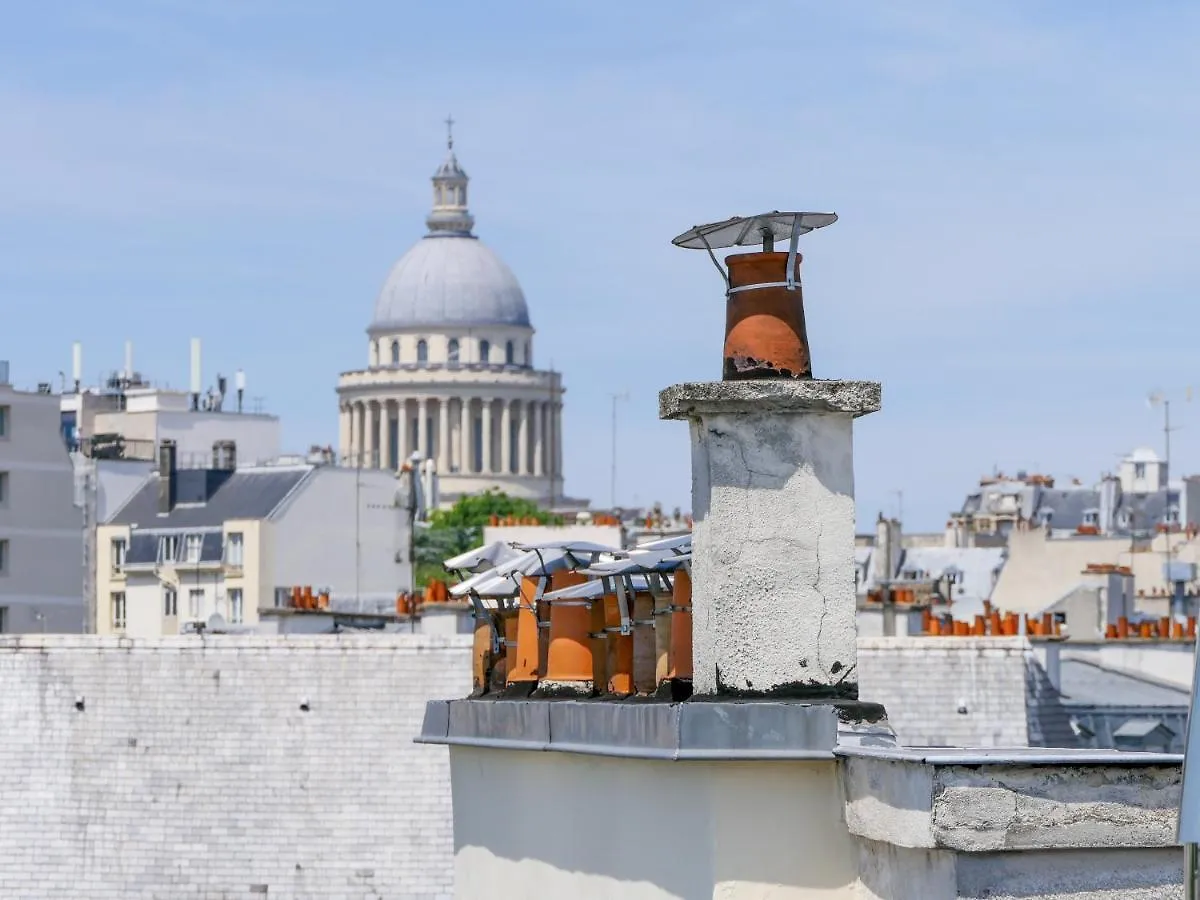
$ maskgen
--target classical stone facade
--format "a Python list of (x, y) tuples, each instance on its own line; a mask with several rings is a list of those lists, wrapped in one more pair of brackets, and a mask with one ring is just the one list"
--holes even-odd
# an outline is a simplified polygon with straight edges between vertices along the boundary
[(451, 139), (447, 159), (433, 176), (433, 208), (427, 220), (428, 234), (395, 263), (378, 298), (368, 334), (367, 368), (343, 373), (339, 380), (341, 454), (348, 464), (394, 470), (415, 454), (436, 466), (442, 500), (495, 487), (514, 495), (553, 504), (562, 497), (562, 379), (558, 373), (533, 367), (533, 330), (521, 286), (506, 265), (472, 233), (474, 221), (467, 208), (468, 178), (455, 157)]

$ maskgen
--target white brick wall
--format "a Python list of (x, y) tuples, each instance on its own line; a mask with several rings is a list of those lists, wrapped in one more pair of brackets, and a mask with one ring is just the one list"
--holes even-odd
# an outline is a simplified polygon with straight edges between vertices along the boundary
[(1033, 651), (1023, 637), (900, 637), (892, 638), (858, 638), (860, 699), (883, 704), (901, 743), (907, 746), (931, 745), (985, 748), (1030, 746), (1027, 710), (1027, 666)]
[(413, 744), (427, 699), (465, 696), (470, 684), (470, 638), (413, 635), (169, 638), (145, 640), (37, 634), (0, 640), (0, 897), (69, 900), (337, 898), (440, 898), (453, 894), (453, 842), (449, 771), (445, 748)]

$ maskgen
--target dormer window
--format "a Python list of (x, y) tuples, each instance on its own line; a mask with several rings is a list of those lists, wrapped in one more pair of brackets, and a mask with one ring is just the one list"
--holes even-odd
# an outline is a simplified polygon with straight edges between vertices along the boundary
[(178, 558), (179, 548), (179, 537), (176, 535), (164, 535), (159, 538), (158, 549), (158, 562), (163, 563), (174, 562)]
[(184, 562), (193, 564), (200, 563), (203, 540), (202, 534), (189, 534), (185, 536), (184, 551)]
[(1129, 510), (1121, 510), (1118, 514), (1117, 518), (1118, 524), (1121, 528), (1128, 528), (1131, 523), (1131, 516)]
[(1143, 462), (1134, 463), (1134, 477), (1137, 479), (1144, 479), (1146, 476), (1146, 464)]
[(1083, 514), (1082, 524), (1086, 526), (1098, 527), (1099, 523), (1099, 514), (1098, 510), (1086, 510)]

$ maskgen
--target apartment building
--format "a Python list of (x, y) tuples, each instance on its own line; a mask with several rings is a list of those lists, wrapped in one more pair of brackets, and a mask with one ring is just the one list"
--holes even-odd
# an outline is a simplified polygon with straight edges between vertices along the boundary
[(10, 383), (8, 362), (0, 361), (0, 632), (80, 632), (84, 624), (83, 585), (83, 520), (74, 502), (74, 473), (70, 457), (60, 438), (58, 399), (45, 384), (32, 391), (18, 390)]
[(98, 527), (96, 559), (97, 633), (147, 636), (175, 634), (206, 624), (217, 614), (228, 624), (257, 627), (260, 609), (283, 606), (293, 585), (328, 591), (335, 609), (394, 609), (396, 592), (410, 585), (409, 528), (405, 510), (396, 501), (398, 482), (390, 473), (299, 462), (237, 468), (233, 442), (217, 442), (211, 463), (203, 468), (180, 468), (173, 441), (160, 442), (158, 467), (127, 502)]

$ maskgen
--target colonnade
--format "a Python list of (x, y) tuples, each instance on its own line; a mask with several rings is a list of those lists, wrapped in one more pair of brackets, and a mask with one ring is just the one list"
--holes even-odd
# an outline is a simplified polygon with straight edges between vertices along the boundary
[(428, 397), (349, 400), (340, 405), (340, 444), (345, 464), (394, 469), (415, 452), (436, 461), (439, 473), (556, 476), (562, 472), (561, 421), (562, 403), (558, 400), (505, 399), (489, 397)]

